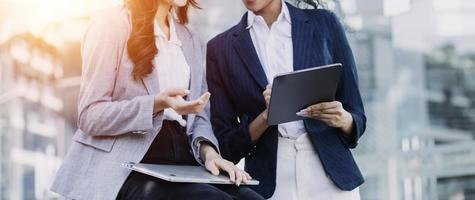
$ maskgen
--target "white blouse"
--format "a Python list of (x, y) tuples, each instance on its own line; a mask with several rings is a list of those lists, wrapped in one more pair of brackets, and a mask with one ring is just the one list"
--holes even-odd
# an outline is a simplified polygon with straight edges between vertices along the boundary
[[(168, 16), (170, 35), (169, 41), (156, 20), (154, 22), (154, 26), (155, 40), (158, 52), (153, 61), (153, 65), (157, 68), (160, 92), (170, 89), (188, 89), (190, 82), (190, 67), (186, 61), (185, 57), (181, 48), (182, 44), (177, 35), (173, 17), (170, 13)], [(180, 123), (181, 126), (186, 127), (186, 120), (171, 108), (164, 109), (164, 119), (169, 120), (175, 120)]]
[[(263, 17), (255, 14), (251, 11), (248, 11), (248, 25), (247, 29), (249, 29), (252, 40), (262, 66), (267, 77), (269, 83), (272, 83), (274, 76), (275, 76), (281, 73), (290, 72), (294, 71), (293, 66), (293, 47), (291, 29), (291, 17), (286, 3), (282, 0), (282, 5), (281, 12), (278, 16), (277, 20), (272, 24), (271, 28), (268, 27)], [(306, 132), (304, 125), (302, 120), (280, 124), (278, 126), (279, 135), (283, 137), (295, 139)]]

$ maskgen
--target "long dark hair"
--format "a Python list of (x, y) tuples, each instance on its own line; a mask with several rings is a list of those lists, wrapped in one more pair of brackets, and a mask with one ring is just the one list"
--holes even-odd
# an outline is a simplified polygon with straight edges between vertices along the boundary
[[(127, 44), (128, 55), (135, 65), (132, 72), (133, 79), (137, 80), (149, 74), (153, 71), (153, 66), (152, 62), (155, 56), (158, 52), (158, 49), (155, 43), (154, 28), (154, 19), (158, 8), (159, 0), (127, 0), (126, 4), (131, 14), (132, 29)], [(190, 6), (199, 8), (195, 0), (188, 0), (187, 6), (176, 8), (175, 9), (180, 24), (187, 24), (189, 20), (188, 17), (188, 10)]]

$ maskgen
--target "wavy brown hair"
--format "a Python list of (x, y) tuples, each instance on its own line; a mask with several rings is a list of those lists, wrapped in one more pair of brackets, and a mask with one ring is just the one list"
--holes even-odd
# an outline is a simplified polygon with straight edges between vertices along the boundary
[[(152, 62), (155, 56), (158, 52), (158, 49), (155, 43), (154, 26), (154, 20), (160, 0), (127, 0), (126, 3), (131, 15), (132, 30), (129, 38), (127, 44), (128, 55), (134, 64), (132, 75), (135, 80), (139, 80), (153, 71), (153, 66)], [(185, 7), (174, 8), (180, 24), (187, 24), (189, 20), (188, 17), (188, 10), (190, 6), (197, 8), (199, 8), (195, 0), (189, 0)]]

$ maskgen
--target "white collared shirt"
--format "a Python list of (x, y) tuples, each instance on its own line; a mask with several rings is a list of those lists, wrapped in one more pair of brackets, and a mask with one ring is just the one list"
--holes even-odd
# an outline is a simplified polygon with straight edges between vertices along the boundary
[[(293, 49), (291, 29), (291, 17), (287, 6), (283, 0), (281, 11), (276, 21), (272, 23), (271, 28), (269, 28), (262, 16), (255, 15), (252, 11), (248, 11), (248, 15), (247, 20), (248, 24), (247, 29), (249, 29), (252, 40), (262, 66), (266, 75), (268, 82), (272, 83), (274, 76), (281, 73), (291, 72), (294, 71), (293, 66)], [(302, 119), (299, 121), (291, 122), (278, 125), (278, 129), (281, 136), (283, 137), (295, 139), (306, 132)]]
[[(190, 68), (183, 53), (181, 46), (182, 44), (177, 35), (173, 17), (170, 13), (168, 16), (170, 35), (169, 41), (156, 20), (154, 22), (154, 26), (155, 40), (158, 52), (153, 61), (153, 65), (157, 68), (160, 92), (170, 89), (188, 89), (190, 82)], [(177, 120), (184, 128), (186, 125), (186, 120), (171, 108), (164, 109), (164, 119), (169, 120)]]

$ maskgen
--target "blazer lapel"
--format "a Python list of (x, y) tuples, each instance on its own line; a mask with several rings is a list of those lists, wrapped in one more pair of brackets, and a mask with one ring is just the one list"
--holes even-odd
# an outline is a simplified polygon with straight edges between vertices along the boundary
[(159, 93), (159, 83), (157, 71), (156, 67), (154, 65), (152, 72), (144, 77), (142, 77), (142, 81), (146, 88), (148, 94), (151, 95)]
[(312, 66), (314, 62), (315, 58), (314, 51), (312, 48), (312, 42), (314, 39), (314, 32), (315, 26), (311, 24), (310, 20), (303, 10), (298, 9), (294, 7), (289, 4), (287, 4), (291, 18), (292, 26), (292, 32), (293, 54), (293, 58), (294, 70), (298, 70), (307, 68)]
[(233, 46), (238, 53), (242, 60), (244, 61), (245, 65), (253, 77), (257, 82), (262, 89), (266, 89), (265, 88), (268, 83), (267, 78), (264, 71), (253, 43), (248, 29), (246, 29), (247, 23), (246, 18), (247, 20), (247, 13), (246, 13), (240, 23), (240, 30), (234, 34), (235, 38), (233, 42)]
[[(191, 93), (185, 98), (188, 100), (193, 100), (198, 98), (201, 94), (202, 81), (204, 72), (204, 68), (203, 64), (204, 64), (198, 56), (201, 56), (201, 51), (200, 47), (196, 47), (194, 44), (193, 39), (191, 34), (187, 28), (179, 23), (175, 22), (177, 36), (181, 43), (181, 48), (183, 52), (186, 61), (190, 68), (190, 84), (189, 88)], [(196, 114), (191, 114), (187, 116), (187, 121), (186, 130), (187, 134), (189, 134)]]
[(204, 69), (197, 54), (198, 49), (194, 45), (191, 33), (188, 31), (186, 27), (176, 22), (175, 23), (177, 36), (181, 43), (181, 48), (183, 52), (186, 61), (190, 68), (190, 84), (189, 89), (191, 90), (191, 94), (186, 97), (187, 100), (193, 99), (197, 98), (200, 92), (202, 81), (202, 75)]

